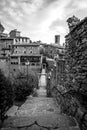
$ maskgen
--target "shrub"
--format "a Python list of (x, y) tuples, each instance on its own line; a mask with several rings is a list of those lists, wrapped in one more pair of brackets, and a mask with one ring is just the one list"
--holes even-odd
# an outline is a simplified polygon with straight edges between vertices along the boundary
[(26, 74), (25, 76), (23, 73), (21, 73), (15, 78), (14, 85), (14, 90), (15, 96), (15, 100), (20, 101), (24, 101), (28, 95), (29, 96), (31, 94), (33, 94), (34, 88), (37, 88), (38, 86), (38, 81), (37, 77), (34, 73), (28, 74), (28, 78)]
[(0, 113), (1, 119), (3, 122), (4, 115), (6, 111), (13, 103), (13, 95), (12, 86), (10, 82), (4, 75), (0, 69)]

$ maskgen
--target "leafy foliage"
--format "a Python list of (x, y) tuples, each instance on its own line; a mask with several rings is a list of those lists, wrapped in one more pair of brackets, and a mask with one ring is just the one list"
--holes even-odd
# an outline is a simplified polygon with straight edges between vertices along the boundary
[(22, 101), (26, 99), (26, 97), (33, 93), (34, 88), (38, 88), (38, 80), (37, 75), (33, 73), (29, 73), (28, 75), (23, 75), (25, 74), (21, 73), (15, 78), (14, 87), (15, 85), (14, 89), (15, 88), (14, 92), (15, 94), (15, 100)]
[(3, 120), (4, 116), (4, 114), (9, 107), (13, 104), (13, 95), (12, 86), (10, 82), (4, 75), (0, 69), (0, 112), (1, 120)]

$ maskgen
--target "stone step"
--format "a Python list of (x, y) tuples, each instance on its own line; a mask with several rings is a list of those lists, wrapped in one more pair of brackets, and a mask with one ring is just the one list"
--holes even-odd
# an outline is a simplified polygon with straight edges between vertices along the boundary
[(46, 97), (47, 94), (46, 89), (42, 88), (41, 87), (38, 91), (37, 89), (37, 93), (38, 97)]
[[(16, 115), (14, 116), (9, 117), (4, 121), (3, 128), (0, 130), (19, 130), (17, 129), (24, 130), (46, 130), (44, 129), (49, 130), (49, 129), (52, 130), (80, 130), (78, 125), (76, 121), (73, 117), (70, 117), (64, 114), (60, 113), (60, 110), (58, 106), (56, 106), (55, 100), (53, 98), (41, 97), (29, 97), (26, 101), (17, 111)], [(9, 113), (11, 110), (13, 109), (9, 110)]]

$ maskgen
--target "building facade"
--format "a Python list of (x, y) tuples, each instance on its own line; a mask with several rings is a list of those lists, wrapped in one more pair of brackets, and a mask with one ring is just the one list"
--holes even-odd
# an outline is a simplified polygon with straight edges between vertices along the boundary
[[(44, 55), (50, 59), (59, 59), (57, 58), (63, 59), (64, 50), (65, 50), (63, 46), (60, 45), (60, 35), (56, 35), (55, 38), (55, 43), (53, 44), (47, 44), (37, 41), (39, 42), (31, 42), (30, 38), (28, 37), (21, 36), (21, 32), (16, 29), (10, 31), (9, 36), (8, 34), (6, 35), (3, 33), (4, 29), (4, 28), (1, 24), (0, 26), (0, 30), (1, 28), (0, 35), (0, 57), (6, 59), (6, 62), (8, 66), (9, 70), (10, 73), (15, 74), (20, 73), (18, 72), (23, 72), (27, 71), (27, 67), (29, 69), (36, 70), (40, 71), (42, 64), (42, 60), (43, 54), (40, 53), (41, 49), (44, 51)], [(50, 61), (52, 60), (49, 60), (49, 64), (51, 64)], [(53, 64), (53, 61), (52, 62)]]
[(13, 42), (13, 38), (5, 37), (4, 38), (0, 38), (0, 57), (8, 57), (11, 53), (12, 55), (12, 48)]
[(21, 36), (21, 32), (16, 29), (15, 29), (11, 31), (10, 31), (9, 35), (6, 35), (2, 32), (4, 31), (4, 27), (0, 24), (0, 57), (1, 61), (0, 59), (1, 64), (1, 66), (3, 61), (5, 65), (8, 66), (9, 73), (15, 75), (19, 73), (19, 72), (23, 72), (27, 71), (27, 67), (29, 69), (31, 69), (36, 71), (41, 69), (41, 55), (39, 51), (39, 45), (41, 44), (37, 43), (34, 42), (34, 43), (31, 42), (29, 37), (27, 37)]
[(13, 53), (10, 57), (10, 60), (11, 72), (18, 72), (18, 70), (22, 72), (25, 72), (26, 70), (27, 62), (28, 64), (28, 68), (33, 70), (36, 71), (34, 70), (38, 71), (37, 70), (39, 71), (41, 68), (41, 58), (42, 58), (39, 52), (39, 44), (34, 43), (30, 44), (32, 43), (28, 44), (14, 44), (13, 47)]
[(63, 46), (59, 46), (56, 44), (43, 44), (43, 45), (45, 49), (45, 55), (49, 58), (54, 59), (56, 57), (61, 57), (61, 54), (65, 52), (65, 48)]
[(22, 33), (16, 29), (12, 30), (11, 30), (9, 34), (10, 37), (13, 38), (20, 37), (20, 33)]

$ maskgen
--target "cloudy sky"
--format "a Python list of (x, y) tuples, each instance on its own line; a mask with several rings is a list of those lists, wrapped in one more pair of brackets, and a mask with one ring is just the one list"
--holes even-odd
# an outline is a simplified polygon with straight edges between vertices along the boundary
[(61, 36), (61, 43), (65, 42), (64, 41), (64, 37), (68, 32), (68, 27), (66, 22), (67, 18), (72, 16), (73, 15), (77, 16), (78, 18), (82, 19), (87, 16), (87, 0), (0, 0), (0, 20), (6, 29), (5, 32), (8, 32), (13, 29), (17, 29), (22, 32), (22, 35), (30, 37), (30, 39), (34, 41), (41, 40), (42, 42), (49, 43), (53, 43), (54, 41), (54, 35), (56, 34), (60, 34)]

